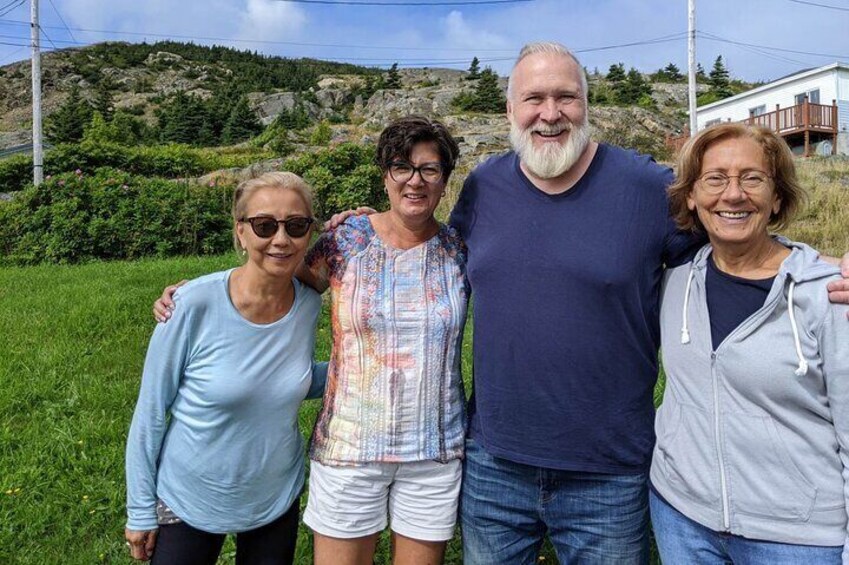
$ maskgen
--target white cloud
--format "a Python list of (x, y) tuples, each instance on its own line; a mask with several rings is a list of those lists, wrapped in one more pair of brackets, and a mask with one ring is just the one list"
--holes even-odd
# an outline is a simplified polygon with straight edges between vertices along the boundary
[(442, 21), (443, 25), (444, 43), (448, 46), (460, 48), (480, 49), (509, 48), (513, 42), (504, 37), (486, 30), (485, 26), (477, 25), (471, 25), (466, 22), (462, 12), (455, 10), (449, 13)]
[(276, 41), (288, 38), (298, 37), (307, 23), (307, 17), (303, 10), (291, 3), (272, 0), (248, 0), (246, 10), (242, 13), (240, 26), (238, 34), (239, 37), (249, 37), (265, 41)]

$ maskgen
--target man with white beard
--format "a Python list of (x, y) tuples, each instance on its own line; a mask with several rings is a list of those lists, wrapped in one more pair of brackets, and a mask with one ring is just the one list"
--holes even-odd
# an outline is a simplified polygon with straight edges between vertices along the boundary
[(490, 159), (470, 173), (451, 218), (469, 247), (467, 270), (474, 297), (474, 384), (462, 490), (461, 513), (465, 564), (532, 564), (545, 535), (550, 537), (561, 563), (646, 563), (648, 559), (648, 510), (647, 473), (653, 443), (653, 390), (658, 369), (658, 297), (663, 268), (685, 262), (701, 241), (677, 231), (669, 217), (665, 190), (672, 178), (671, 171), (634, 152), (591, 141), (588, 127), (586, 78), (580, 63), (557, 43), (535, 43), (524, 46), (510, 76), (507, 107), (513, 151)]

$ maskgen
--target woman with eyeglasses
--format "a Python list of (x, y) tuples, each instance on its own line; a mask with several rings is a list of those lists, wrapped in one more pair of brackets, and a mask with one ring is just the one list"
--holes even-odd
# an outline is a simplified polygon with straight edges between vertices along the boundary
[(792, 154), (782, 139), (767, 129), (728, 123), (706, 129), (691, 139), (681, 152), (675, 183), (669, 189), (671, 213), (681, 228), (707, 232), (709, 242), (689, 264), (666, 271), (661, 310), (662, 353), (667, 385), (656, 422), (657, 441), (652, 462), (650, 506), (654, 530), (662, 560), (667, 563), (841, 563), (846, 561), (849, 463), (849, 326), (846, 322), (847, 305), (829, 304), (825, 285), (839, 277), (837, 268), (822, 261), (812, 248), (770, 235), (769, 229), (786, 226), (806, 196), (797, 181)]
[(304, 520), (315, 534), (315, 563), (321, 565), (372, 564), (378, 534), (390, 523), (395, 564), (441, 563), (447, 540), (452, 539), (455, 530), (465, 432), (464, 396), (460, 370), (461, 348), (469, 291), (465, 273), (465, 248), (456, 231), (433, 218), (460, 150), (442, 123), (422, 117), (406, 117), (393, 122), (382, 132), (376, 149), (390, 206), (388, 211), (367, 216), (353, 216), (334, 229), (323, 234), (307, 255), (304, 280), (321, 290), (330, 286), (333, 346), (324, 401), (311, 440), (309, 494)]
[(321, 370), (312, 364), (316, 328), (321, 302), (319, 295), (293, 277), (306, 252), (314, 222), (310, 188), (293, 173), (268, 173), (238, 185), (232, 209), (234, 246), (245, 261), (241, 267), (196, 278), (178, 290), (173, 298), (176, 305), (168, 323), (158, 325), (150, 341), (137, 405), (128, 437), (126, 459), (128, 520), (125, 533), (133, 557), (159, 564), (215, 564), (226, 533), (236, 533), (236, 563), (292, 564), (297, 536), (300, 494), (304, 481), (303, 445), (296, 416), (303, 399), (320, 397), (325, 380)]
[[(308, 503), (303, 520), (315, 533), (315, 562), (319, 565), (372, 564), (378, 535), (390, 524), (395, 565), (442, 562), (446, 542), (453, 537), (456, 523), (465, 432), (464, 394), (460, 370), (462, 341), (469, 291), (465, 270), (465, 247), (456, 231), (433, 217), (459, 154), (459, 147), (441, 122), (416, 116), (397, 119), (381, 133), (376, 156), (390, 204), (389, 210), (367, 216), (352, 216), (317, 239), (297, 277), (322, 292), (330, 287), (333, 348), (322, 409), (318, 416), (309, 453), (311, 459)], [(154, 306), (154, 317), (163, 322), (170, 316), (170, 294), (175, 287), (168, 287)]]

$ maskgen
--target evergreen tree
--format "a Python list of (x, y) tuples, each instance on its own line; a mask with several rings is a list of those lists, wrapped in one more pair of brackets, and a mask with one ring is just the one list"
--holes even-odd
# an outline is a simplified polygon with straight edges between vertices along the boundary
[(475, 89), (465, 109), (473, 111), (492, 113), (501, 113), (505, 110), (506, 101), (501, 88), (498, 83), (498, 74), (489, 67), (486, 67), (481, 73)]
[(94, 110), (100, 113), (103, 119), (107, 122), (111, 120), (113, 115), (114, 109), (112, 92), (116, 89), (113, 80), (103, 77), (98, 83), (95, 89), (95, 95), (92, 105)]
[(610, 66), (606, 77), (608, 81), (609, 81), (615, 84), (622, 82), (626, 79), (626, 75), (624, 67), (624, 64), (620, 62), (621, 63), (615, 64)]
[(226, 144), (231, 144), (243, 141), (257, 134), (261, 131), (262, 127), (255, 114), (249, 106), (246, 97), (242, 96), (237, 103), (232, 109), (223, 129), (221, 141)]
[(480, 66), (479, 59), (475, 56), (472, 60), (470, 66), (468, 70), (468, 74), (466, 78), (468, 80), (475, 80), (480, 78)]
[(214, 144), (215, 140), (206, 108), (202, 100), (193, 95), (189, 95), (182, 91), (179, 91), (160, 107), (158, 114), (161, 141), (199, 145), (209, 145)]
[(705, 82), (707, 79), (705, 71), (701, 63), (697, 63), (696, 72), (696, 78), (697, 82)]
[(679, 69), (674, 63), (669, 63), (666, 67), (658, 71), (656, 74), (659, 80), (670, 82), (679, 82), (684, 78)]
[(62, 143), (79, 141), (83, 135), (85, 126), (91, 121), (93, 111), (90, 105), (82, 97), (79, 87), (74, 84), (67, 99), (60, 107), (47, 118), (45, 126), (46, 139), (54, 143)]
[(708, 82), (710, 86), (710, 91), (719, 99), (727, 98), (734, 94), (730, 87), (730, 82), (729, 73), (723, 63), (721, 54), (716, 59), (709, 75)]
[(648, 103), (646, 97), (650, 97), (652, 92), (651, 85), (645, 80), (640, 72), (634, 68), (631, 68), (626, 75), (625, 79), (614, 84), (614, 91), (616, 102), (621, 105), (628, 105), (640, 103)]
[(400, 74), (398, 70), (398, 64), (394, 62), (387, 73), (384, 88), (387, 89), (398, 89), (402, 87), (401, 78)]

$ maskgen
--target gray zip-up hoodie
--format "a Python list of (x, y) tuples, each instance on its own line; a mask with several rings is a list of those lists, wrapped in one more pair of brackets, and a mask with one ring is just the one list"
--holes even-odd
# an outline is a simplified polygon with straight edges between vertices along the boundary
[(845, 317), (849, 306), (830, 304), (825, 283), (839, 278), (838, 269), (820, 260), (816, 251), (807, 246), (778, 239), (793, 250), (781, 267), (764, 305), (740, 325), (713, 352), (705, 289), (706, 263), (712, 247), (703, 247), (691, 263), (666, 271), (661, 307), (662, 360), (667, 379), (663, 403), (656, 417), (657, 441), (649, 474), (657, 492), (682, 514), (710, 529), (756, 539), (807, 545), (844, 546), (844, 564), (847, 560), (847, 511), (849, 496), (849, 322)]

